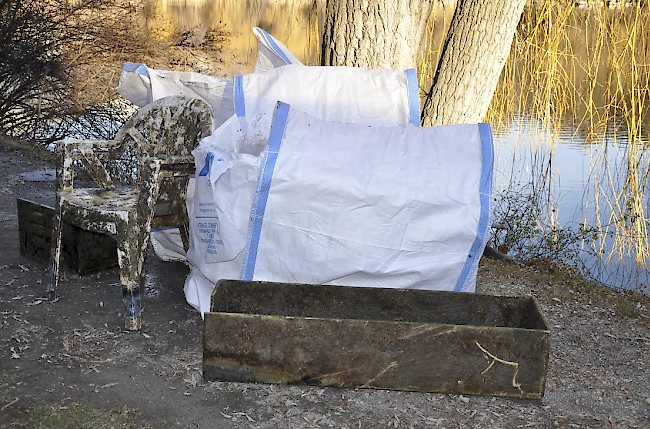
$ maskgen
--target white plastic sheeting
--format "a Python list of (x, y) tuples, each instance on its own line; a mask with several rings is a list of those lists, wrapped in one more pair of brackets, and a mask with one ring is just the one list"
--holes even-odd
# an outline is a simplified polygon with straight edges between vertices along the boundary
[(256, 147), (261, 139), (267, 143), (259, 155), (224, 151), (214, 140), (205, 139), (197, 152), (198, 190), (201, 185), (201, 199), (210, 193), (214, 210), (209, 214), (217, 224), (211, 231), (216, 256), (221, 251), (228, 255), (211, 263), (201, 259), (188, 278), (185, 289), (187, 301), (202, 312), (208, 310), (213, 284), (222, 278), (441, 290), (474, 291), (478, 263), (486, 242), (491, 213), (493, 153), (491, 132), (488, 124), (428, 127), (349, 124), (320, 120), (284, 103), (278, 103), (268, 135), (262, 135), (267, 128), (256, 118), (237, 118), (243, 126), (233, 135), (248, 142), (239, 143), (245, 147)]

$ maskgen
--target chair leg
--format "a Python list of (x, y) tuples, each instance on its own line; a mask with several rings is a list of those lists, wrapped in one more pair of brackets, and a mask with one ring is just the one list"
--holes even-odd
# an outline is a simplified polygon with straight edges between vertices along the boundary
[(137, 261), (133, 254), (133, 249), (128, 242), (118, 243), (118, 259), (120, 270), (120, 277), (122, 288), (122, 295), (125, 313), (124, 316), (125, 326), (127, 330), (136, 331), (141, 328), (141, 321), (142, 307), (140, 293), (140, 283), (141, 277), (137, 271)]
[(125, 329), (132, 331), (136, 331), (140, 330), (142, 322), (141, 321), (141, 314), (142, 310), (140, 294), (140, 285), (130, 287), (122, 285), (123, 302), (125, 307)]
[(137, 207), (136, 221), (128, 226), (117, 247), (122, 250), (118, 255), (123, 293), (123, 299), (125, 306), (125, 323), (128, 330), (139, 330), (141, 326), (140, 316), (142, 311), (140, 293), (144, 270), (144, 261), (149, 238), (151, 221), (154, 215), (154, 208), (158, 197), (162, 179), (159, 175), (160, 169), (160, 161), (151, 161), (149, 166), (143, 170), (138, 187), (140, 188), (140, 197)]
[(56, 296), (56, 289), (58, 285), (60, 273), (60, 264), (62, 245), (62, 240), (63, 226), (61, 209), (58, 200), (57, 205), (52, 234), (49, 279), (46, 285), (46, 295), (49, 300), (54, 300)]

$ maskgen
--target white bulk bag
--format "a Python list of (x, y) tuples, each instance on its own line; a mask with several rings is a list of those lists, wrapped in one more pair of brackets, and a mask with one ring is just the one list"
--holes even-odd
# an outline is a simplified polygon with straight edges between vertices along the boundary
[[(264, 72), (234, 76), (234, 108), (236, 116), (229, 119), (201, 144), (203, 148), (220, 148), (227, 152), (257, 154), (264, 148), (271, 123), (271, 113), (277, 101), (283, 101), (307, 113), (323, 120), (370, 125), (419, 125), (419, 100), (417, 76), (414, 68), (405, 71), (385, 70), (372, 70), (353, 67), (308, 67), (296, 65), (289, 65)], [(241, 135), (248, 133), (247, 123), (255, 123), (255, 133), (263, 138), (245, 138)], [(204, 150), (197, 155), (200, 164), (206, 154)], [(257, 143), (256, 147), (248, 147), (251, 141)], [(237, 118), (247, 118), (242, 121)]]
[[(126, 62), (123, 67), (118, 88), (119, 94), (137, 106), (142, 107), (156, 100), (167, 96), (178, 95), (201, 99), (211, 107), (214, 118), (214, 127), (216, 128), (233, 115), (233, 85), (230, 79), (212, 76), (194, 72), (151, 69), (144, 64)], [(282, 43), (260, 28), (254, 26), (253, 31), (258, 40), (258, 53), (255, 71), (260, 72), (290, 64), (302, 64)]]
[[(232, 254), (240, 251), (241, 247), (233, 249), (233, 241), (223, 245), (213, 242), (214, 230), (218, 226), (216, 220), (208, 221), (205, 213), (214, 209), (213, 193), (207, 180), (214, 181), (221, 171), (212, 169), (209, 160), (216, 160), (217, 165), (232, 154), (245, 154), (258, 155), (266, 146), (274, 106), (278, 97), (300, 106), (308, 112), (322, 119), (365, 124), (398, 124), (405, 125), (413, 121), (419, 124), (419, 104), (417, 97), (415, 71), (370, 70), (345, 67), (309, 67), (289, 65), (275, 70), (237, 77), (235, 106), (239, 106), (239, 116), (232, 117), (201, 142), (194, 152), (198, 178), (190, 219), (191, 249), (189, 259), (191, 265), (198, 267), (211, 263), (232, 259)], [(336, 89), (336, 96), (332, 96), (328, 91)], [(302, 86), (291, 85), (298, 79)]]
[(417, 76), (414, 68), (405, 71), (387, 70), (371, 70), (354, 67), (306, 67), (298, 65), (289, 65), (264, 72), (234, 76), (234, 108), (236, 116), (252, 118), (272, 111), (277, 101), (283, 101), (311, 115), (325, 120), (355, 123), (393, 125), (413, 124), (419, 127), (419, 98)]
[(415, 69), (404, 72), (389, 70), (370, 70), (346, 67), (309, 67), (288, 65), (283, 67), (265, 72), (236, 77), (235, 105), (238, 109), (239, 116), (232, 117), (206, 138), (194, 152), (197, 169), (197, 179), (193, 203), (188, 199), (188, 212), (190, 216), (190, 248), (187, 257), (193, 269), (186, 282), (186, 293), (189, 302), (198, 305), (192, 296), (199, 296), (196, 290), (211, 289), (212, 285), (206, 277), (214, 279), (214, 275), (198, 273), (211, 271), (210, 264), (228, 261), (241, 251), (244, 245), (243, 241), (231, 239), (225, 240), (215, 231), (232, 231), (226, 226), (220, 225), (219, 216), (222, 222), (233, 222), (231, 217), (241, 217), (225, 210), (217, 217), (215, 199), (223, 196), (210, 186), (221, 173), (233, 154), (244, 154), (257, 155), (266, 147), (273, 110), (278, 99), (285, 100), (322, 119), (363, 124), (419, 125), (419, 110), (418, 87)]
[[(234, 80), (234, 103), (235, 117), (231, 117), (210, 136), (201, 143), (204, 148), (217, 147), (227, 152), (257, 154), (264, 148), (270, 127), (273, 108), (278, 101), (283, 101), (311, 115), (324, 120), (371, 125), (419, 125), (419, 101), (417, 77), (414, 68), (405, 71), (385, 70), (371, 70), (353, 67), (308, 67), (296, 65), (288, 65), (283, 67), (260, 73), (236, 76)], [(263, 138), (246, 139), (241, 135), (248, 133), (247, 123), (255, 123), (255, 133)], [(207, 155), (203, 151), (199, 155), (200, 161)], [(255, 141), (256, 147), (246, 146)]]
[[(211, 188), (220, 220), (245, 241), (242, 251), (232, 260), (202, 265), (200, 272), (193, 271), (185, 286), (188, 301), (203, 312), (208, 309), (213, 284), (221, 278), (382, 287), (416, 288), (435, 290), (474, 291), (478, 263), (486, 242), (491, 215), (493, 152), (491, 131), (488, 124), (443, 126), (424, 128), (408, 126), (383, 127), (321, 121), (284, 103), (278, 103), (267, 146), (259, 157), (238, 153), (220, 165)], [(248, 139), (255, 135), (255, 123), (249, 123)]]

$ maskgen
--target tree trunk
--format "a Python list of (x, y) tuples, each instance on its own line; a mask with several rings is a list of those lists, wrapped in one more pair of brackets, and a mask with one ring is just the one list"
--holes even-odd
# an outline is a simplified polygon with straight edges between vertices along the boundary
[[(454, 15), (444, 42), (440, 59), (435, 70), (431, 90), (427, 93), (422, 112), (422, 122), (424, 127), (439, 124), (476, 123), (482, 121), (487, 111), (500, 75), (510, 50), (515, 31), (526, 0), (457, 0)], [(325, 65), (402, 69), (415, 67), (429, 16), (436, 0), (327, 0), (326, 15), (323, 32), (321, 63)]]
[(321, 61), (323, 65), (342, 66), (356, 66), (377, 69), (385, 68), (396, 69), (415, 68), (421, 43), (424, 37), (427, 22), (435, 0), (328, 0), (326, 6), (326, 15), (323, 32)]
[(509, 54), (514, 34), (526, 0), (458, 0), (452, 20), (433, 79), (432, 86), (425, 100), (422, 112), (423, 126), (442, 124), (475, 123), (482, 121), (486, 114), (501, 72)]

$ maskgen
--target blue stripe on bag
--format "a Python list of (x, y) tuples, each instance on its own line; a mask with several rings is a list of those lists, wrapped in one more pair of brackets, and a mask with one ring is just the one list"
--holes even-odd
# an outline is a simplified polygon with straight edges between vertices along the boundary
[(292, 61), (288, 58), (284, 52), (277, 44), (273, 38), (267, 32), (262, 29), (258, 27), (260, 29), (266, 40), (271, 46), (275, 53), (281, 57), (284, 62), (288, 65), (292, 64)]
[(206, 176), (209, 174), (211, 163), (212, 162), (214, 158), (214, 154), (210, 152), (207, 152), (205, 160), (205, 164), (201, 171), (200, 170), (199, 176)]
[(257, 188), (250, 215), (246, 246), (244, 250), (243, 261), (240, 277), (243, 280), (253, 280), (257, 254), (265, 211), (268, 198), (273, 177), (274, 170), (281, 146), (287, 124), (290, 105), (282, 102), (278, 102), (274, 114), (266, 151), (265, 151), (260, 168), (260, 174), (258, 177)]
[(419, 126), (420, 124), (419, 90), (418, 85), (417, 74), (415, 69), (407, 69), (405, 73), (407, 81), (407, 85), (409, 104), (409, 121), (412, 125)]
[(466, 262), (462, 270), (456, 285), (454, 291), (458, 292), (465, 291), (468, 285), (469, 275), (470, 272), (475, 272), (487, 241), (488, 227), (491, 223), (491, 203), (493, 180), (493, 164), (494, 160), (492, 131), (489, 123), (480, 123), (478, 125), (481, 143), (481, 162), (482, 164), (479, 191), (480, 199), (480, 214), (477, 235), (472, 245)]
[(245, 100), (243, 86), (243, 75), (238, 75), (234, 77), (234, 106), (235, 112), (238, 117), (245, 117)]

